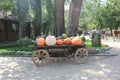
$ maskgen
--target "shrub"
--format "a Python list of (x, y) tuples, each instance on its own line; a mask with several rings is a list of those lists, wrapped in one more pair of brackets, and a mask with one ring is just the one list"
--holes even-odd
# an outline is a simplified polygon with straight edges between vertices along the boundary
[(84, 43), (86, 40), (86, 39), (83, 35), (81, 38)]
[(0, 52), (0, 55), (32, 55), (33, 52), (28, 51), (30, 52), (26, 51), (6, 51), (4, 52)]
[(21, 39), (17, 40), (18, 44), (22, 46), (26, 46), (33, 43), (32, 40), (27, 37), (23, 37), (25, 38), (19, 38)]

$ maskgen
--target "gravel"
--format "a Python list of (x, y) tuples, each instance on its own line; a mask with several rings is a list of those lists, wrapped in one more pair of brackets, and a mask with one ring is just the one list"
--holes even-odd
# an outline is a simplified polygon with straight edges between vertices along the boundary
[(70, 60), (70, 61), (66, 58), (58, 58), (60, 59), (56, 61), (52, 60), (46, 65), (41, 67), (38, 67), (34, 65), (31, 59), (31, 57), (0, 57), (0, 80), (120, 80), (120, 75), (119, 77), (120, 71), (120, 51), (120, 42), (115, 42), (103, 41), (103, 43), (107, 43), (108, 45), (112, 47), (108, 52), (111, 54), (119, 54), (116, 56), (89, 56), (89, 58), (87, 62), (83, 64), (77, 64)]

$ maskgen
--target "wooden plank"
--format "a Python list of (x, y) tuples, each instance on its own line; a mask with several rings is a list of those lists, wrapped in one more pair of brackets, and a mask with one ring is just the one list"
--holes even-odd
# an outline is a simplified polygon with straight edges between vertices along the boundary
[(34, 46), (33, 49), (54, 49), (67, 48), (81, 48), (85, 47), (85, 44), (81, 44), (83, 45), (60, 45), (48, 46)]

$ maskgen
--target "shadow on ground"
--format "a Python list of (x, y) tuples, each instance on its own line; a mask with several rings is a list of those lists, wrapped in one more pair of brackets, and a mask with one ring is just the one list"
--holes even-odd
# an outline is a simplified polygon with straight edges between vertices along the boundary
[[(120, 67), (119, 69), (120, 63), (117, 63), (120, 61), (119, 56), (120, 58), (120, 55), (116, 56), (110, 56), (112, 57), (104, 56), (89, 56), (89, 57), (88, 61), (84, 64), (77, 64), (72, 61), (67, 60), (69, 59), (63, 58), (62, 58), (57, 61), (50, 61), (47, 65), (40, 67), (36, 67), (33, 63), (31, 59), (31, 57), (0, 57), (0, 80), (120, 80), (119, 73), (120, 75)], [(113, 49), (109, 52), (114, 52), (118, 53), (119, 51), (118, 49), (116, 52), (116, 49)]]

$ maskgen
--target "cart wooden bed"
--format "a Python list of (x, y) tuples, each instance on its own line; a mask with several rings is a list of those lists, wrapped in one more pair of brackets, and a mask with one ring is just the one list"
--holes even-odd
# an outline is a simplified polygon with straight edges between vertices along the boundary
[(63, 56), (64, 54), (64, 57), (73, 58), (74, 58), (74, 60), (78, 63), (85, 63), (88, 59), (88, 52), (85, 48), (85, 44), (81, 44), (83, 45), (61, 45), (47, 46), (36, 46), (36, 44), (33, 48), (35, 51), (32, 56), (32, 59), (34, 63), (36, 66), (40, 66), (44, 65), (48, 63), (51, 57), (60, 57), (62, 55)]

